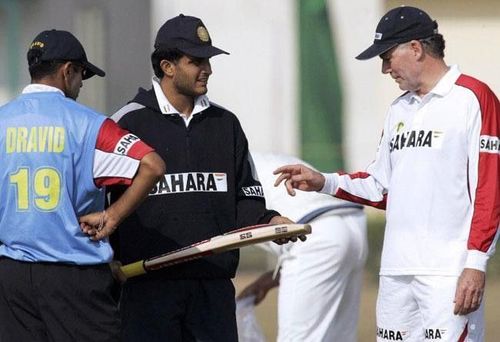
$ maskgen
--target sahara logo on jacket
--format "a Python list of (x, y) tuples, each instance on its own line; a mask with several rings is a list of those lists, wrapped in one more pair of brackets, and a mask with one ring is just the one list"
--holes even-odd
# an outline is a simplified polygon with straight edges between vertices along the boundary
[(117, 143), (114, 150), (114, 153), (122, 155), (127, 155), (129, 150), (133, 147), (135, 143), (136, 143), (141, 140), (136, 136), (133, 134), (128, 134), (123, 136)]
[(441, 148), (443, 140), (444, 132), (440, 131), (426, 130), (410, 130), (412, 131), (407, 131), (397, 134), (391, 139), (389, 147), (391, 152), (405, 148), (427, 147), (428, 148)]
[(495, 153), (500, 153), (500, 139), (499, 137), (483, 135), (481, 136), (480, 137), (480, 152)]
[(150, 193), (149, 196), (158, 195), (164, 195), (176, 193), (199, 192), (227, 192), (227, 177), (226, 173), (194, 172), (189, 172), (187, 173), (165, 174), (159, 182), (154, 187)]
[(243, 194), (246, 196), (259, 197), (263, 197), (264, 199), (264, 192), (262, 186), (250, 186), (248, 187), (242, 187)]

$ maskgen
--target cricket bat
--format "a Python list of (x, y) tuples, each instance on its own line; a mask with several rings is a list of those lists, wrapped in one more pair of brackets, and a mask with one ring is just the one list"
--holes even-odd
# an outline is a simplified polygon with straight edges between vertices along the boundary
[(310, 224), (265, 224), (261, 225), (250, 226), (239, 229), (201, 241), (177, 250), (122, 266), (120, 269), (124, 276), (128, 278), (144, 274), (151, 271), (174, 265), (207, 256), (220, 253), (227, 251), (262, 242), (285, 238), (295, 237), (312, 233)]

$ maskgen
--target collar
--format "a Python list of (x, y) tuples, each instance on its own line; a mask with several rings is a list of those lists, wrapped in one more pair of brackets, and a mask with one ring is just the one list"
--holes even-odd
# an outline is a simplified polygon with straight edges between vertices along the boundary
[[(152, 81), (153, 86), (161, 113), (165, 114), (178, 115), (182, 115), (168, 100), (160, 86), (160, 80), (155, 76), (153, 76)], [(193, 110), (191, 116), (198, 114), (209, 107), (210, 107), (210, 103), (208, 98), (206, 95), (202, 95), (195, 98)]]
[(455, 84), (461, 73), (457, 65), (451, 65), (448, 71), (441, 79), (431, 91), (431, 93), (441, 96), (444, 96), (450, 92)]
[(22, 91), (22, 94), (34, 93), (41, 92), (57, 92), (64, 96), (65, 96), (64, 92), (58, 88), (51, 86), (43, 84), (39, 84), (35, 83), (36, 84), (30, 84), (25, 87)]
[[(439, 81), (435, 86), (426, 96), (430, 95), (430, 94), (439, 96), (443, 97), (451, 91), (456, 81), (461, 74), (460, 69), (459, 71), (458, 65), (452, 65), (443, 77)], [(411, 100), (420, 102), (423, 100), (415, 93), (411, 91)]]

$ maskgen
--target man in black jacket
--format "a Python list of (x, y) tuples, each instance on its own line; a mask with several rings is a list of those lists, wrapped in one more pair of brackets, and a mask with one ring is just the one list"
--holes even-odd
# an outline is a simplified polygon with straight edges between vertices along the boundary
[[(113, 119), (149, 144), (168, 162), (165, 176), (156, 186), (141, 207), (120, 226), (117, 247), (117, 256), (122, 263), (129, 263), (180, 248), (239, 227), (267, 223), (292, 223), (289, 219), (280, 216), (277, 212), (266, 209), (262, 188), (257, 179), (248, 149), (247, 140), (238, 120), (234, 114), (210, 102), (206, 96), (208, 79), (212, 72), (209, 57), (227, 52), (213, 46), (208, 32), (199, 18), (181, 15), (167, 21), (158, 31), (151, 59), (155, 75), (152, 90), (141, 89), (132, 101), (114, 115)], [(235, 275), (240, 253), (236, 250), (156, 271), (141, 277), (129, 279), (124, 285), (121, 302), (124, 341), (237, 341), (235, 314), (234, 288), (231, 279)]]

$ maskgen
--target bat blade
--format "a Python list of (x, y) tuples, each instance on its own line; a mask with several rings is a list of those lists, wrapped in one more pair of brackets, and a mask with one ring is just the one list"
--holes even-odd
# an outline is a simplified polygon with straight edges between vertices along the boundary
[(216, 236), (210, 239), (204, 240), (183, 248), (144, 260), (138, 261), (121, 267), (122, 273), (128, 278), (144, 274), (150, 271), (174, 265), (196, 259), (209, 255), (216, 254), (254, 244), (283, 238), (289, 238), (312, 233), (310, 224), (278, 224), (274, 225), (266, 224), (246, 227), (229, 232), (225, 234)]

